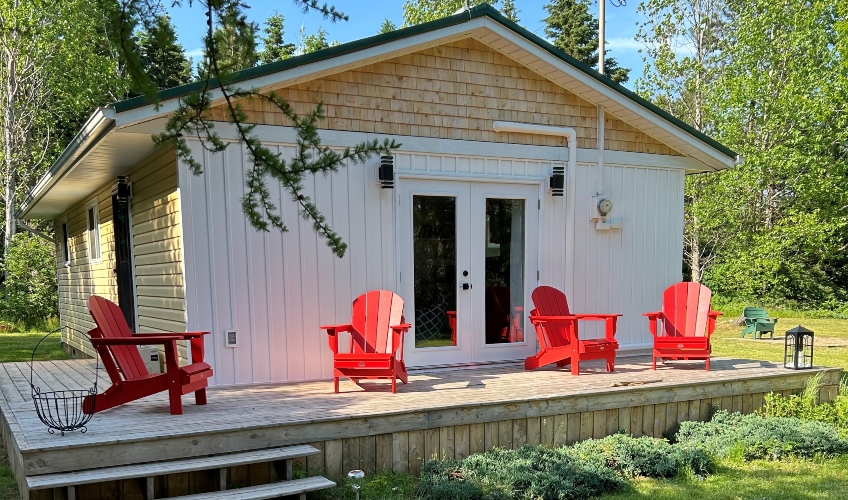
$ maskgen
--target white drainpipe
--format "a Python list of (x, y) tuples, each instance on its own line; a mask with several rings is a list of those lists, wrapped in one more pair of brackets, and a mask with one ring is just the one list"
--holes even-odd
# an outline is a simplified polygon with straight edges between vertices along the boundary
[(493, 124), (493, 130), (497, 132), (514, 133), (520, 133), (566, 137), (568, 146), (568, 171), (573, 173), (576, 166), (576, 154), (577, 150), (576, 139), (576, 130), (570, 127), (561, 127), (513, 122), (495, 121)]

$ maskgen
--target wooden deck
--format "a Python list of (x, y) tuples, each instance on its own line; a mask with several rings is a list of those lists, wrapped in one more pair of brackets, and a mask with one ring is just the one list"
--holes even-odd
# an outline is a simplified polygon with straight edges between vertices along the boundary
[[(208, 406), (194, 406), (192, 396), (184, 397), (184, 415), (170, 416), (165, 392), (93, 416), (86, 433), (50, 434), (38, 419), (30, 398), (29, 369), (26, 363), (0, 364), (0, 384), (3, 433), (18, 480), (24, 476), (310, 443), (324, 452), (307, 466), (326, 471), (330, 477), (352, 468), (387, 468), (416, 472), (427, 458), (435, 456), (462, 456), (494, 446), (519, 446), (526, 443), (563, 444), (589, 437), (600, 437), (624, 428), (635, 435), (658, 435), (682, 420), (707, 418), (711, 406), (749, 412), (759, 407), (766, 392), (800, 390), (811, 375), (824, 370), (822, 400), (834, 397), (840, 374), (838, 369), (790, 371), (769, 362), (715, 358), (710, 372), (703, 371), (704, 362), (673, 362), (652, 372), (648, 357), (619, 358), (614, 374), (603, 371), (602, 361), (585, 363), (578, 378), (564, 370), (548, 369), (529, 372), (515, 364), (422, 371), (411, 374), (409, 386), (399, 385), (397, 395), (390, 394), (388, 382), (363, 382), (362, 388), (343, 380), (340, 394), (333, 394), (331, 381), (210, 388)], [(36, 384), (43, 390), (90, 388), (96, 375), (93, 360), (70, 360), (35, 363)], [(98, 387), (103, 390), (110, 383), (101, 377)]]

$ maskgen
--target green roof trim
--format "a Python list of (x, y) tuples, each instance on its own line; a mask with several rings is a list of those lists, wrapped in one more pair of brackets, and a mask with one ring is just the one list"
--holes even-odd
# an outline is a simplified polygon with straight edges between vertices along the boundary
[[(232, 74), (227, 84), (232, 84), (366, 49), (389, 42), (460, 24), (476, 18), (488, 17), (532, 42), (552, 55), (565, 62), (663, 119), (669, 122), (690, 135), (714, 148), (729, 158), (736, 160), (739, 154), (666, 111), (585, 64), (531, 32), (506, 18), (495, 8), (487, 4), (480, 4), (467, 11), (437, 20), (358, 40), (280, 61), (243, 70)], [(156, 95), (160, 101), (178, 98), (201, 89), (204, 82), (199, 81), (161, 91)], [(155, 103), (145, 95), (113, 103), (109, 105), (118, 113)], [(212, 86), (217, 86), (217, 81), (212, 79)]]

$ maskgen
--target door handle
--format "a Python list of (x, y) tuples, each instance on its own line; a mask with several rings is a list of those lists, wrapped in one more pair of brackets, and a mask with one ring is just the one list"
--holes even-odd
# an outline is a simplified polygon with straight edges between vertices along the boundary
[(462, 290), (468, 290), (472, 288), (472, 285), (468, 283), (462, 283)]

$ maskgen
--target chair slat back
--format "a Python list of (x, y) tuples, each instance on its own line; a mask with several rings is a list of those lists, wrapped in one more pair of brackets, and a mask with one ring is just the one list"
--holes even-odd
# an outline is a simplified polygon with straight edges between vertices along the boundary
[(390, 291), (382, 290), (372, 290), (354, 299), (351, 324), (353, 328), (351, 334), (353, 345), (353, 352), (372, 353), (380, 353), (385, 354), (391, 352), (392, 346), (392, 336), (390, 327), (403, 323), (403, 301), (400, 296)]
[(663, 306), (662, 310), (664, 315), (663, 327), (665, 336), (688, 337), (705, 337), (708, 320), (708, 314), (711, 309), (710, 303), (711, 299), (711, 290), (705, 286), (695, 282), (680, 282), (666, 289), (663, 295)]
[(743, 312), (744, 318), (749, 319), (769, 319), (769, 314), (764, 309), (756, 307), (746, 307)]
[[(531, 298), (535, 307), (535, 312), (531, 315), (548, 316), (566, 316), (571, 315), (566, 296), (563, 292), (555, 288), (548, 286), (539, 286), (532, 293)], [(563, 347), (570, 344), (571, 340), (568, 333), (568, 330), (563, 323), (544, 323), (541, 327), (544, 331), (546, 337), (550, 347)], [(574, 327), (575, 335), (577, 332), (577, 325), (575, 321)]]
[[(97, 329), (104, 338), (125, 338), (132, 337), (132, 333), (128, 326), (121, 310), (116, 304), (100, 296), (93, 295), (88, 298), (88, 308), (97, 326)], [(149, 374), (139, 352), (138, 347), (131, 346), (112, 346), (108, 348), (115, 362), (123, 375), (124, 380), (132, 380), (147, 377)]]

